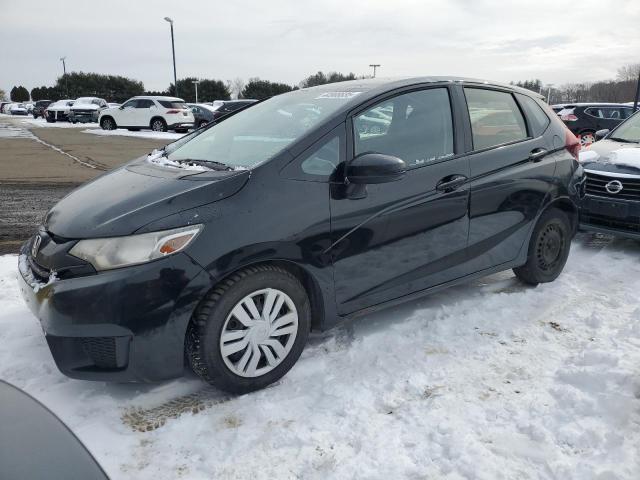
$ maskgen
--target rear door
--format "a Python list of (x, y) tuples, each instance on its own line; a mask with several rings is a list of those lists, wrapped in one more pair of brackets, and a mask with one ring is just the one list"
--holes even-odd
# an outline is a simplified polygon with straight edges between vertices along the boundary
[(531, 226), (543, 204), (554, 176), (555, 162), (552, 154), (554, 138), (544, 134), (550, 124), (549, 118), (536, 101), (528, 96), (483, 86), (463, 88), (466, 99), (470, 134), (470, 210), (469, 243), (470, 268), (476, 272), (509, 262), (516, 258), (528, 236)]
[(151, 118), (154, 112), (158, 110), (153, 100), (147, 99), (139, 99), (136, 106), (135, 113), (134, 121), (135, 121), (134, 125), (140, 127), (149, 127), (150, 125)]
[[(376, 152), (395, 156), (404, 160), (408, 167), (407, 175), (399, 182), (360, 186), (346, 185), (339, 178), (331, 184), (332, 254), (338, 311), (345, 314), (409, 294), (464, 275), (468, 229), (468, 208), (469, 192), (466, 180), (469, 175), (468, 159), (458, 153), (463, 146), (455, 141), (454, 126), (461, 122), (452, 112), (449, 89), (445, 87), (417, 89), (387, 96), (355, 113), (351, 119), (347, 155), (348, 159), (366, 152)], [(443, 188), (448, 181), (451, 188)]]

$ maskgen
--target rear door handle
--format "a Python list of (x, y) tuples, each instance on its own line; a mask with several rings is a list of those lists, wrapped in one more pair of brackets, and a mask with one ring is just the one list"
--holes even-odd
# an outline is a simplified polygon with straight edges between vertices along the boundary
[(436, 191), (447, 192), (453, 191), (455, 190), (464, 184), (465, 184), (468, 179), (465, 175), (455, 174), (450, 176), (445, 177), (438, 182), (436, 186)]
[(546, 149), (542, 148), (536, 148), (530, 152), (529, 159), (530, 162), (536, 163), (542, 160), (543, 157), (547, 155), (548, 151)]

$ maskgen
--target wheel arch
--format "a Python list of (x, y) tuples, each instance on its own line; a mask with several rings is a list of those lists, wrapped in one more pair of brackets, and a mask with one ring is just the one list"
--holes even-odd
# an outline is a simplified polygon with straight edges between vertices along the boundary
[(251, 263), (244, 264), (229, 271), (215, 281), (203, 296), (194, 312), (198, 309), (201, 303), (205, 301), (211, 291), (230, 277), (238, 272), (248, 268), (268, 265), (278, 267), (292, 274), (300, 281), (308, 296), (310, 304), (311, 314), (311, 328), (316, 331), (324, 329), (324, 324), (325, 314), (327, 310), (325, 303), (327, 300), (317, 279), (306, 269), (295, 262), (289, 260), (277, 259), (271, 260), (262, 260)]
[(579, 212), (577, 205), (567, 197), (562, 197), (555, 199), (551, 202), (541, 211), (540, 215), (546, 211), (552, 208), (556, 208), (564, 212), (568, 217), (571, 222), (572, 232), (573, 234), (577, 231)]

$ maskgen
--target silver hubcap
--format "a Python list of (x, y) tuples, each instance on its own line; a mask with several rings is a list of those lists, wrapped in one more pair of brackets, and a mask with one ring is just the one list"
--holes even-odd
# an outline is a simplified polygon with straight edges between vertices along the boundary
[(289, 354), (295, 341), (298, 329), (298, 316), (294, 303), (287, 294), (277, 289), (268, 288), (256, 291), (246, 296), (237, 303), (226, 318), (220, 339), (220, 349), (225, 365), (235, 374), (242, 377), (257, 377), (265, 374), (277, 367)]
[(590, 144), (594, 143), (595, 139), (594, 135), (589, 133), (580, 136), (580, 142), (582, 146), (590, 145)]

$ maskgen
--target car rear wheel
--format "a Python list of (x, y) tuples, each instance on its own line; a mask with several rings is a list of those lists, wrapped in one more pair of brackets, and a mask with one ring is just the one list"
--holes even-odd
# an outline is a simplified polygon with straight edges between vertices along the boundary
[(287, 271), (278, 267), (267, 265), (245, 269), (233, 275), (212, 291), (197, 310), (188, 331), (185, 345), (188, 359), (193, 370), (206, 381), (223, 390), (235, 393), (244, 393), (263, 388), (278, 380), (290, 370), (300, 356), (306, 342), (310, 328), (311, 315), (308, 297), (304, 288), (296, 277)]
[(200, 128), (201, 128), (207, 125), (209, 122), (205, 120), (201, 120), (198, 126)]
[(595, 132), (592, 132), (588, 131), (586, 132), (582, 132), (578, 137), (581, 145), (584, 147), (588, 146), (595, 142)]
[(571, 224), (566, 214), (561, 210), (553, 208), (543, 213), (537, 223), (530, 240), (527, 262), (523, 266), (513, 269), (516, 276), (525, 283), (535, 285), (553, 281), (559, 276), (565, 265), (570, 251), (571, 239)]
[(117, 126), (115, 122), (112, 118), (108, 117), (104, 117), (100, 122), (100, 125), (103, 130), (114, 130), (118, 127)]
[(166, 123), (163, 119), (159, 118), (157, 118), (152, 120), (151, 124), (151, 128), (153, 131), (160, 132), (165, 132), (167, 131), (167, 127)]

